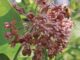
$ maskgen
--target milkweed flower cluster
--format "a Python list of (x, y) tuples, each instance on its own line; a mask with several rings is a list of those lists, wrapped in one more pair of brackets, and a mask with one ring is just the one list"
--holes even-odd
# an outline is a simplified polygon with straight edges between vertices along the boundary
[[(11, 29), (9, 30), (11, 31), (6, 34), (6, 37), (10, 39), (14, 36), (15, 36), (14, 40), (11, 41), (11, 45), (12, 44), (16, 45), (14, 44), (19, 43), (22, 45), (23, 49), (22, 54), (24, 55), (28, 55), (30, 56), (32, 51), (34, 51), (34, 55), (32, 59), (35, 60), (42, 60), (44, 53), (43, 55), (43, 50), (44, 48), (47, 52), (49, 57), (50, 58), (54, 57), (57, 53), (61, 52), (66, 46), (68, 42), (71, 32), (73, 23), (72, 23), (71, 19), (68, 15), (65, 9), (67, 7), (60, 6), (62, 5), (56, 6), (58, 5), (50, 4), (46, 3), (46, 0), (37, 0), (37, 2), (36, 0), (37, 4), (39, 3), (40, 6), (44, 6), (39, 8), (41, 8), (38, 13), (36, 17), (32, 12), (30, 12), (26, 15), (29, 20), (31, 23), (31, 30), (30, 32), (26, 32), (23, 36), (20, 36), (17, 31), (18, 31), (15, 26), (15, 23), (17, 23), (13, 21), (11, 22), (6, 22), (5, 24), (5, 28)], [(33, 50), (31, 47), (31, 45), (34, 45), (35, 47)], [(39, 2), (40, 1), (40, 4)]]

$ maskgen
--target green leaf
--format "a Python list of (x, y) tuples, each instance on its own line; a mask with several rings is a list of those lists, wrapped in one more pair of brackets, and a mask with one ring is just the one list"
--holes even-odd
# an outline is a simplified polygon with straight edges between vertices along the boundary
[[(0, 54), (4, 54), (8, 56), (10, 60), (13, 60), (14, 57), (17, 52), (18, 48), (19, 50), (20, 45), (18, 43), (15, 47), (11, 47), (9, 44), (5, 44), (1, 46), (0, 47)], [(4, 60), (5, 59), (0, 59), (0, 60)], [(7, 60), (7, 59), (6, 58), (6, 60)]]
[(71, 8), (75, 10), (77, 6), (76, 5), (76, 1), (74, 0), (70, 0), (70, 4)]
[(55, 60), (65, 60), (63, 58), (63, 54), (59, 53), (61, 54), (57, 54), (57, 56), (55, 56)]
[(6, 31), (7, 31), (4, 27), (4, 23), (7, 22), (12, 21), (12, 19), (15, 19), (16, 21), (16, 26), (18, 30), (19, 28), (19, 34), (23, 34), (24, 30), (23, 27), (20, 16), (19, 15), (14, 9), (11, 9), (6, 15), (1, 17), (0, 20), (0, 45), (4, 44), (8, 41), (4, 38), (6, 37), (4, 36)]
[(0, 55), (0, 59), (3, 60), (10, 60), (8, 56), (2, 53)]
[(0, 16), (2, 16), (6, 14), (10, 9), (11, 8), (9, 3), (8, 0), (0, 0)]
[(80, 37), (80, 33), (79, 35), (80, 31), (80, 21), (75, 20), (73, 21), (74, 23), (72, 32), (71, 41), (69, 42), (73, 43), (72, 42), (76, 43), (73, 41), (77, 41), (75, 40)]

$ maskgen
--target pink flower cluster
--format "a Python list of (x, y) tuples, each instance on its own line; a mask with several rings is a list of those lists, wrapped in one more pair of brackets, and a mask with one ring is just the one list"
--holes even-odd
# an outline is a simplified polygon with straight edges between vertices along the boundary
[[(15, 39), (12, 41), (10, 42), (14, 44), (19, 43), (22, 45), (23, 45), (23, 49), (22, 54), (24, 55), (28, 55), (30, 56), (32, 51), (34, 51), (34, 55), (32, 59), (35, 60), (42, 60), (44, 54), (43, 53), (44, 48), (47, 52), (49, 57), (50, 58), (54, 57), (57, 53), (61, 52), (66, 46), (67, 42), (68, 44), (68, 39), (70, 36), (73, 23), (72, 22), (70, 16), (69, 18), (65, 9), (65, 7), (61, 6), (57, 6), (52, 4), (44, 4), (44, 3), (47, 3), (44, 1), (39, 2), (41, 3), (41, 5), (43, 4), (45, 5), (43, 6), (45, 7), (42, 7), (38, 15), (36, 16), (35, 17), (33, 13), (29, 13), (28, 12), (27, 17), (30, 21), (32, 26), (31, 29), (31, 31), (26, 33), (22, 36), (20, 36), (17, 34), (17, 30), (15, 26), (14, 25), (16, 24), (7, 22), (5, 23), (5, 27), (11, 29), (11, 32), (6, 34), (7, 37), (10, 37), (15, 36)], [(33, 49), (31, 49), (31, 45), (35, 46), (35, 48)]]

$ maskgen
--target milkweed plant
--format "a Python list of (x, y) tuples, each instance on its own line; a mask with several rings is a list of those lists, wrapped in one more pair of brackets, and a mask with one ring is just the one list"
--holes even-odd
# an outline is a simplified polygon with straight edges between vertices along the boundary
[[(59, 53), (63, 51), (63, 49), (67, 47), (71, 33), (73, 25), (73, 23), (71, 17), (71, 12), (69, 10), (69, 2), (68, 0), (64, 0), (68, 2), (66, 3), (62, 2), (62, 4), (57, 0), (55, 0), (53, 3), (51, 0), (51, 2), (48, 0), (34, 0), (34, 2), (36, 5), (36, 13), (34, 13), (34, 12), (30, 10), (30, 11), (26, 13), (24, 8), (18, 5), (18, 3), (17, 5), (15, 1), (13, 4), (11, 0), (12, 7), (14, 7), (16, 11), (20, 14), (25, 16), (26, 18), (25, 17), (25, 22), (29, 21), (28, 22), (28, 26), (26, 23), (27, 26), (23, 28), (26, 28), (26, 32), (22, 35), (20, 35), (18, 31), (20, 31), (16, 28), (15, 24), (16, 26), (16, 21), (14, 18), (13, 20), (9, 22), (5, 22), (4, 24), (5, 26), (5, 30), (9, 30), (9, 31), (5, 33), (5, 36), (9, 41), (12, 47), (13, 47), (17, 44), (19, 43), (21, 46), (21, 51), (23, 55), (24, 56), (29, 55), (27, 56), (31, 56), (31, 53), (33, 53), (32, 60), (43, 60), (44, 54), (45, 56), (44, 52), (45, 50), (48, 59), (51, 59)], [(31, 47), (34, 46), (34, 48)]]

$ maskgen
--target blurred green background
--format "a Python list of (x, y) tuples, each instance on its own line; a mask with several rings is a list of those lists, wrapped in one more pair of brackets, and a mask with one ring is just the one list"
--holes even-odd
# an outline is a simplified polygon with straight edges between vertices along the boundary
[[(14, 58), (16, 53), (20, 46), (18, 43), (15, 47), (10, 47), (10, 46), (7, 39), (5, 39), (4, 34), (6, 31), (4, 27), (4, 22), (9, 21), (11, 21), (14, 17), (17, 21), (16, 27), (19, 28), (23, 27), (22, 22), (22, 18), (26, 18), (25, 17), (21, 15), (13, 8), (8, 0), (0, 0), (0, 60), (10, 60), (8, 59), (13, 60), (13, 58)], [(63, 53), (56, 54), (58, 55), (54, 57), (53, 60), (80, 60), (80, 0), (69, 0), (70, 2), (70, 7), (72, 11), (72, 17), (71, 15), (72, 19), (72, 22), (73, 20), (74, 24), (70, 40), (69, 39), (69, 43), (67, 47), (67, 49), (66, 47), (63, 51)], [(24, 8), (25, 8), (26, 13), (30, 11), (31, 10), (35, 13), (36, 6), (33, 1), (34, 0), (24, 0), (24, 2), (23, 3), (19, 3), (19, 5), (23, 7)], [(28, 56), (24, 57), (20, 52), (17, 58), (17, 60), (31, 60), (31, 55), (29, 58)], [(24, 29), (20, 29), (19, 32), (24, 32)], [(22, 34), (24, 33), (19, 33)]]

